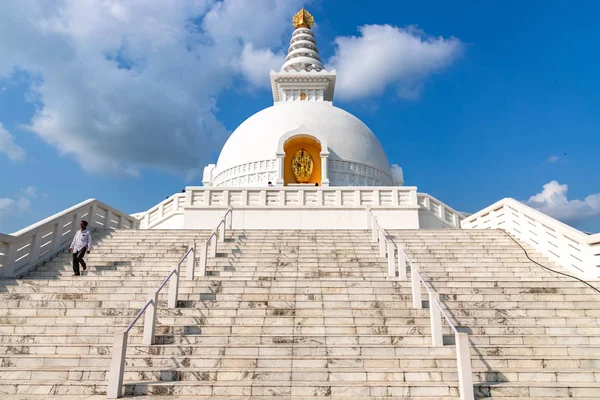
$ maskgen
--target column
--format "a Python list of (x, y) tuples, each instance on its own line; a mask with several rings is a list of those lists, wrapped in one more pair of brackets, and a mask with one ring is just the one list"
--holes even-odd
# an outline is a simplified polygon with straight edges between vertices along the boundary
[(328, 164), (329, 152), (321, 152), (321, 173), (322, 171), (321, 184), (323, 186), (329, 186), (328, 169)]
[(283, 186), (284, 184), (284, 161), (285, 153), (277, 153), (277, 178), (275, 184), (275, 185), (279, 186)]

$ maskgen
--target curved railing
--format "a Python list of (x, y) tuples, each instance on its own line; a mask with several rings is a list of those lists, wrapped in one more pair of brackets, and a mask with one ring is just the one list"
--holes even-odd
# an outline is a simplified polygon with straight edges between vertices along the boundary
[(421, 283), (429, 295), (429, 308), (432, 344), (434, 347), (443, 346), (442, 315), (455, 335), (455, 340), (459, 385), (460, 400), (473, 400), (474, 396), (469, 338), (467, 333), (459, 332), (447, 314), (439, 299), (439, 293), (431, 289), (420, 273), (417, 266), (411, 260), (404, 248), (395, 245), (388, 237), (369, 207), (367, 211), (372, 233), (372, 242), (379, 242), (380, 257), (387, 257), (388, 265), (388, 276), (396, 280), (396, 255), (398, 262), (398, 280), (407, 280), (407, 263), (410, 267), (411, 275), (411, 296), (414, 309), (423, 309), (422, 300)]

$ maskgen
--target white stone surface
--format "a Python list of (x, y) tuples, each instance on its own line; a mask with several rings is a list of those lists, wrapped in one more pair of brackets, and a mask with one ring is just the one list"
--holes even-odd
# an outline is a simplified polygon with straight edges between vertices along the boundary
[[(306, 102), (298, 103), (279, 103), (257, 113), (242, 123), (234, 132), (225, 144), (219, 157), (214, 175), (214, 185), (219, 186), (232, 177), (248, 175), (244, 173), (259, 165), (257, 172), (269, 173), (278, 170), (275, 161), (280, 137), (303, 126), (314, 136), (326, 138), (330, 153), (329, 160), (350, 163), (344, 172), (351, 176), (363, 177), (369, 173), (359, 171), (373, 169), (380, 173), (379, 183), (369, 185), (392, 185), (390, 166), (382, 146), (371, 130), (360, 120), (347, 112), (328, 103)], [(264, 178), (245, 182), (244, 185), (265, 185)], [(340, 185), (339, 180), (331, 176), (329, 185)], [(363, 178), (363, 184), (357, 179), (356, 186), (362, 186), (369, 184)]]

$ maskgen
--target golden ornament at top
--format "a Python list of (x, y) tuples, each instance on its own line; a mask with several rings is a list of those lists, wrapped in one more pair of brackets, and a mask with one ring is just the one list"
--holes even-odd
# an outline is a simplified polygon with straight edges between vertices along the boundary
[(296, 29), (303, 28), (308, 28), (310, 29), (313, 25), (314, 27), (314, 19), (312, 15), (307, 11), (303, 8), (293, 17), (292, 21), (293, 25)]

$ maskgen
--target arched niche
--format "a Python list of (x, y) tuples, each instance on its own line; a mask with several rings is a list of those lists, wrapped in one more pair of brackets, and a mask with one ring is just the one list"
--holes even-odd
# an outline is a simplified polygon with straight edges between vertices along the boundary
[(322, 181), (321, 155), (321, 145), (319, 141), (309, 136), (299, 135), (291, 138), (284, 143), (284, 185), (294, 184), (298, 183), (292, 169), (293, 159), (297, 153), (303, 150), (309, 154), (313, 161), (313, 169), (309, 181), (305, 183), (308, 184), (315, 185), (316, 182), (321, 187)]
[(305, 126), (300, 127), (283, 135), (278, 142), (277, 159), (278, 157), (278, 176), (277, 185), (298, 184), (292, 168), (293, 159), (297, 152), (303, 149), (309, 153), (313, 161), (313, 172), (307, 185), (313, 185), (316, 183), (320, 186), (329, 186), (327, 163), (329, 155), (327, 144), (324, 138), (314, 135)]

